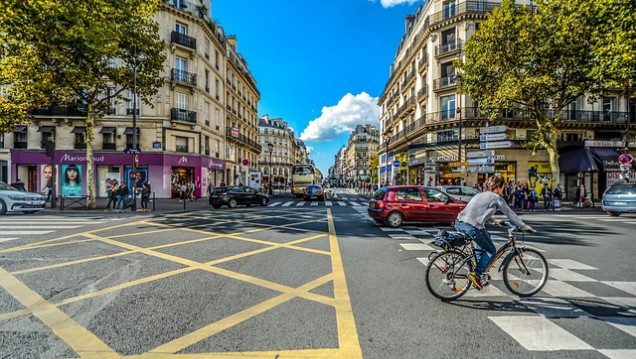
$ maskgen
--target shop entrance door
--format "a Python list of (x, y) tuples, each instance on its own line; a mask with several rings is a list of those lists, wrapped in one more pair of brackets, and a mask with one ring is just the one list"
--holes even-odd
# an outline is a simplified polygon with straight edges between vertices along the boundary
[(28, 166), (28, 180), (26, 181), (27, 191), (32, 192), (39, 192), (38, 183), (38, 177), (37, 166)]

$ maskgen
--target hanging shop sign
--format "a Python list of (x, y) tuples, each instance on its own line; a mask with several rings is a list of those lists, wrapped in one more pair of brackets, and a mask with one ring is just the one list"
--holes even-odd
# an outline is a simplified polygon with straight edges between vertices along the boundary
[(484, 150), (486, 151), (482, 151), (470, 152), (466, 153), (466, 158), (470, 159), (473, 158), (490, 157), (494, 157), (495, 155), (495, 151), (493, 150)]
[(513, 145), (511, 141), (503, 141), (499, 142), (496, 142), (480, 143), (480, 149), (488, 149), (507, 148), (512, 147), (512, 145)]
[(498, 125), (500, 126), (495, 126), (481, 127), (480, 130), (480, 134), (486, 134), (499, 133), (504, 132), (508, 130), (508, 127), (504, 125)]

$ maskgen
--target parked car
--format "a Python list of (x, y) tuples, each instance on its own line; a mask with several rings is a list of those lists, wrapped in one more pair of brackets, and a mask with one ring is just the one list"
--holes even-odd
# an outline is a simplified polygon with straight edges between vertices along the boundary
[(321, 201), (324, 201), (324, 191), (321, 186), (317, 185), (308, 185), (303, 191), (303, 199), (306, 201), (313, 199), (317, 199)]
[(264, 192), (259, 191), (253, 188), (244, 186), (230, 186), (226, 187), (222, 187), (216, 188), (209, 198), (209, 202), (213, 208), (218, 209), (225, 204), (230, 208), (234, 208), (238, 205), (244, 205), (249, 206), (253, 204), (258, 204), (265, 207), (269, 201), (269, 196)]
[(376, 222), (381, 223), (383, 222), (390, 227), (398, 227), (405, 222), (452, 222), (456, 220), (458, 215), (466, 206), (468, 202), (453, 198), (448, 194), (437, 188), (424, 186), (397, 186), (395, 187), (386, 187), (378, 189), (375, 193), (369, 204), (368, 213)]
[(31, 214), (43, 209), (45, 205), (45, 198), (40, 194), (20, 191), (4, 182), (0, 182), (0, 215), (4, 214), (7, 212), (22, 212), (27, 214)]
[(465, 186), (452, 186), (440, 186), (439, 188), (446, 193), (450, 195), (454, 198), (469, 202), (472, 198), (474, 196), (480, 192), (476, 189), (471, 187)]
[(632, 183), (620, 183), (611, 185), (604, 193), (602, 199), (602, 210), (607, 212), (610, 216), (619, 216), (623, 213), (636, 212), (636, 184)]

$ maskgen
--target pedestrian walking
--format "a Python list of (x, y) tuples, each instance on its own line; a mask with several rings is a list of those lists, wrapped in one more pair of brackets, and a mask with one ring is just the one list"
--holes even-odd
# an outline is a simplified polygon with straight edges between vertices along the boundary
[(549, 210), (552, 200), (552, 191), (550, 187), (546, 186), (545, 185), (542, 189), (542, 194), (544, 201), (544, 210)]
[(117, 200), (118, 192), (119, 189), (117, 180), (114, 180), (114, 179), (110, 181), (109, 186), (107, 190), (107, 197), (108, 201), (107, 204), (106, 211), (109, 211), (111, 209), (110, 207), (112, 203), (112, 208), (114, 211)]
[(586, 185), (582, 184), (577, 189), (575, 194), (576, 208), (580, 208), (584, 207), (584, 203), (586, 198), (586, 191), (585, 186)]
[(213, 183), (211, 182), (210, 182), (207, 187), (207, 191), (209, 197), (210, 196), (214, 193), (215, 188)]
[(553, 209), (556, 211), (560, 211), (561, 207), (561, 202), (563, 194), (560, 182), (555, 189), (553, 195), (554, 200)]
[(536, 191), (534, 187), (533, 187), (529, 190), (528, 199), (528, 203), (529, 201), (528, 208), (531, 212), (535, 212), (535, 205), (538, 200), (538, 196)]
[(147, 182), (142, 185), (141, 194), (141, 204), (142, 208), (141, 212), (143, 213), (147, 212), (148, 204), (150, 198), (151, 188), (150, 182)]
[[(116, 208), (116, 211), (120, 211), (126, 208), (126, 200), (128, 196), (129, 192), (129, 190), (125, 182), (122, 182), (118, 192), (118, 196)], [(120, 210), (120, 206), (123, 202), (123, 207), (122, 205)]]

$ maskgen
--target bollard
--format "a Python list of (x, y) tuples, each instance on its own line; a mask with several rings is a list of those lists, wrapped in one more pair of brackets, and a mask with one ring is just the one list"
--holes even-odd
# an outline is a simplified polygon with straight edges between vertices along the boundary
[(156, 197), (154, 189), (153, 192), (153, 199), (152, 210), (153, 212), (155, 211)]
[(184, 199), (183, 202), (183, 211), (186, 211), (186, 205), (187, 199)]

